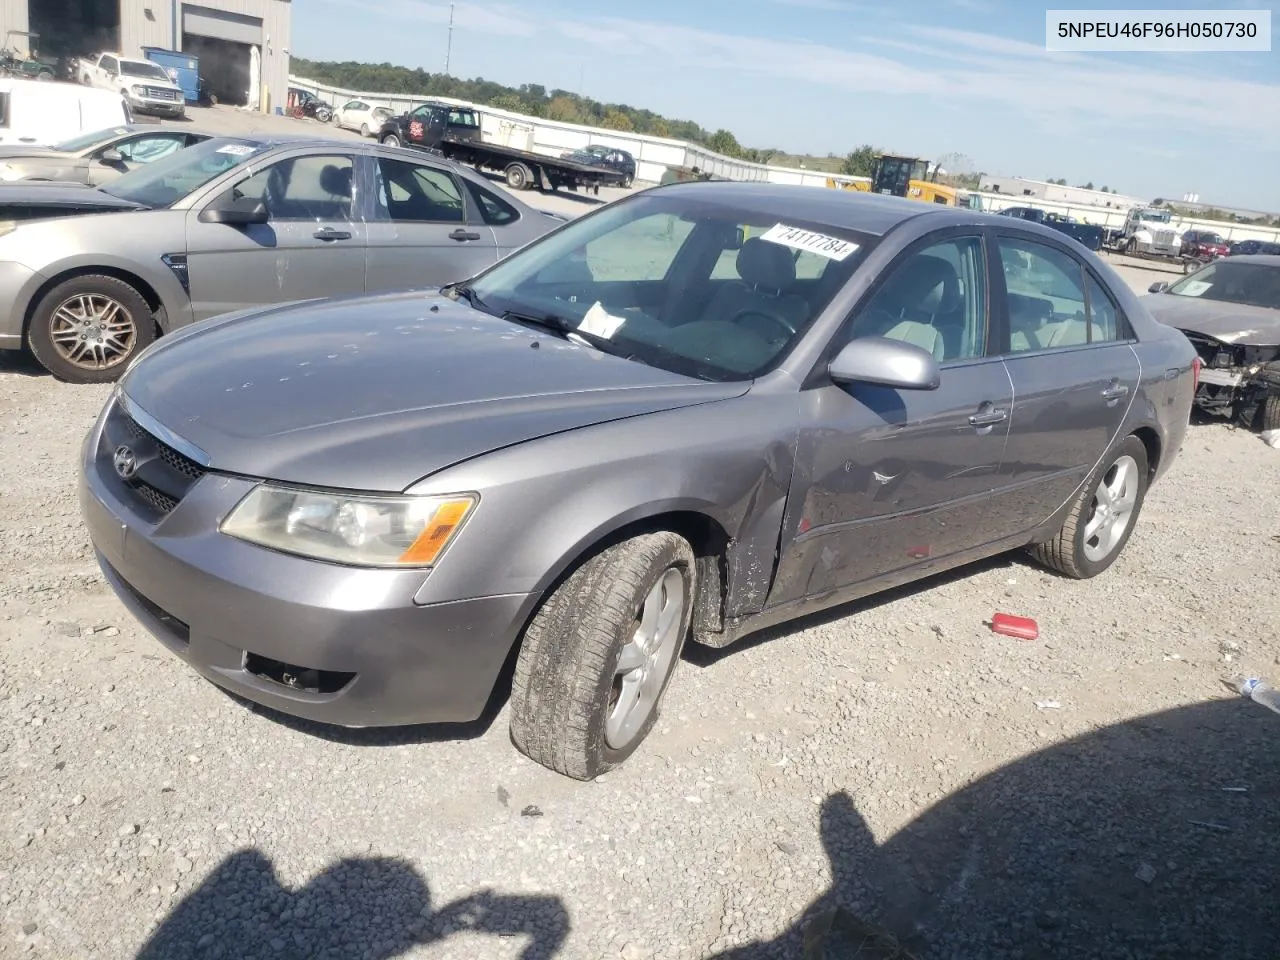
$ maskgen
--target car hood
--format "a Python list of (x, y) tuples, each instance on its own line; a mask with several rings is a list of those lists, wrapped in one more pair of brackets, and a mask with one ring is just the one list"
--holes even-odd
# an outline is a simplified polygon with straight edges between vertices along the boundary
[(1184, 331), (1200, 334), (1231, 344), (1263, 346), (1280, 344), (1280, 310), (1162, 293), (1145, 295), (1139, 299), (1158, 321)]
[(192, 325), (157, 342), (128, 372), (119, 386), (127, 401), (200, 450), (213, 470), (315, 486), (383, 491), (401, 491), (425, 476), (484, 453), (571, 429), (742, 395), (750, 384), (704, 382), (611, 356), (488, 315), (436, 294), (417, 293), (308, 302), (242, 313)]
[(0, 163), (7, 161), (54, 160), (61, 160), (73, 163), (76, 159), (74, 154), (53, 150), (46, 146), (2, 145), (0, 149)]
[(142, 210), (148, 208), (135, 202), (116, 197), (98, 189), (78, 184), (62, 184), (24, 181), (0, 185), (0, 219), (4, 216), (3, 210), (31, 206), (66, 208), (70, 211), (80, 210), (101, 212)]

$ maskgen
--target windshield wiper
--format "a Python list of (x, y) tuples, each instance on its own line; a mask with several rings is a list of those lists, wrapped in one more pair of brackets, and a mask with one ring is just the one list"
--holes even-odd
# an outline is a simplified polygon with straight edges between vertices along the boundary
[(461, 298), (474, 308), (486, 312), (490, 312), (483, 301), (473, 287), (469, 285), (448, 285), (443, 287), (441, 292), (455, 300)]

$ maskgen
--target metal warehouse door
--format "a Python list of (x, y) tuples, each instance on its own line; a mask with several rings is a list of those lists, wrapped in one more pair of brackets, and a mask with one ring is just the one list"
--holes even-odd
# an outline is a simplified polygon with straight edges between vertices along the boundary
[(250, 45), (262, 44), (263, 20), (259, 18), (183, 3), (182, 11), (183, 15), (182, 28), (185, 33)]

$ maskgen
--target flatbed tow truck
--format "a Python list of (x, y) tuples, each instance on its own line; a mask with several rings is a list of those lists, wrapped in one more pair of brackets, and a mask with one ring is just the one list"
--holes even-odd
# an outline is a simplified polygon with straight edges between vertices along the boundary
[(491, 170), (502, 174), (508, 187), (514, 190), (538, 189), (542, 191), (580, 188), (598, 195), (601, 186), (622, 186), (626, 175), (618, 171), (482, 141), (479, 113), (475, 109), (428, 100), (408, 112), (386, 120), (379, 131), (378, 140), (387, 145), (416, 147), (472, 167), (478, 171)]

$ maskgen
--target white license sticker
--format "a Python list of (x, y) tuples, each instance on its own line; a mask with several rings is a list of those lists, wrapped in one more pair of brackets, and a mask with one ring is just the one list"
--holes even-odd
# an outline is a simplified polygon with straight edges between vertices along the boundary
[(240, 144), (227, 144), (217, 149), (218, 153), (236, 156), (246, 156), (254, 153), (256, 148), (248, 145)]
[(763, 234), (762, 239), (795, 249), (809, 252), (840, 262), (859, 249), (859, 245), (849, 241), (778, 223)]

